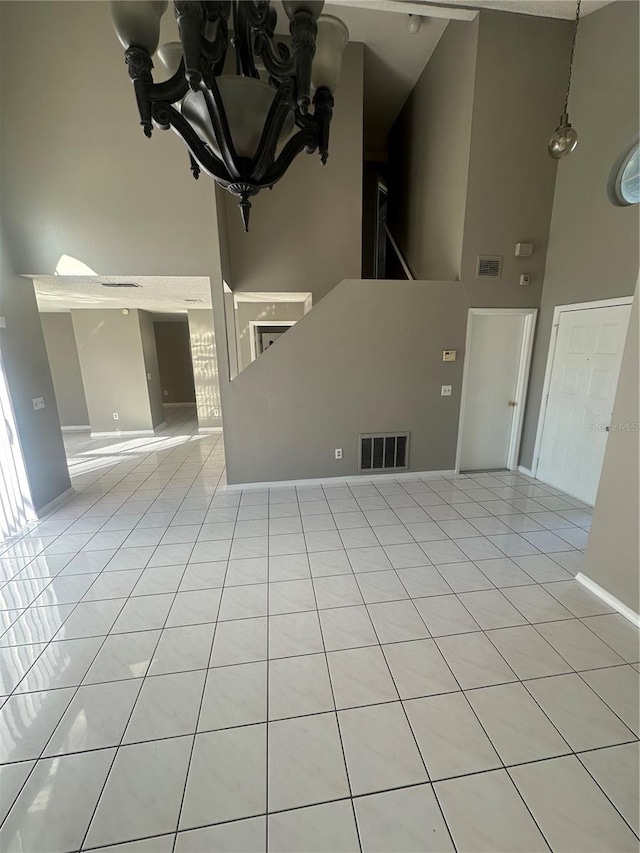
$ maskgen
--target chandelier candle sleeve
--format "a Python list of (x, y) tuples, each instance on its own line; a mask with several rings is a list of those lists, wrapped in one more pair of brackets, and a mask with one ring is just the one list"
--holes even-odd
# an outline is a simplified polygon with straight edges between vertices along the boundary
[[(318, 152), (323, 165), (328, 159), (330, 126), (343, 55), (349, 36), (346, 25), (334, 16), (322, 15), (323, 0), (287, 0), (283, 3), (291, 34), (290, 45), (275, 40), (277, 13), (267, 0), (176, 0), (173, 5), (180, 41), (159, 46), (160, 19), (168, 7), (167, 0), (116, 0), (111, 4), (114, 29), (125, 50), (125, 59), (133, 84), (144, 134), (150, 138), (153, 127), (175, 130), (186, 145), (194, 178), (203, 170), (238, 199), (244, 227), (247, 232), (252, 197), (279, 181), (300, 152)], [(161, 82), (153, 82), (154, 58), (169, 77)], [(235, 74), (229, 73), (227, 54), (232, 46), (235, 59)]]

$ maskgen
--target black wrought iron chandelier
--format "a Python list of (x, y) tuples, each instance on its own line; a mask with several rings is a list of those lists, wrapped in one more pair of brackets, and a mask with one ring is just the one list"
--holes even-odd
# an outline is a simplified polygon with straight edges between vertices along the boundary
[[(168, 6), (167, 0), (114, 0), (111, 5), (114, 28), (125, 50), (125, 59), (134, 87), (141, 122), (145, 135), (151, 138), (153, 125), (163, 129), (173, 128), (188, 147), (192, 173), (197, 179), (202, 169), (238, 199), (244, 227), (247, 232), (252, 196), (278, 182), (300, 151), (318, 151), (323, 164), (327, 162), (330, 124), (343, 53), (349, 38), (347, 27), (337, 17), (321, 14), (325, 0), (283, 0), (283, 6), (290, 21), (291, 47), (275, 38), (277, 11), (265, 0), (174, 0), (180, 42), (169, 42), (158, 49), (161, 18)], [(154, 83), (152, 73), (155, 56), (171, 76), (166, 81)], [(235, 73), (227, 73), (227, 52), (232, 45), (235, 55)]]

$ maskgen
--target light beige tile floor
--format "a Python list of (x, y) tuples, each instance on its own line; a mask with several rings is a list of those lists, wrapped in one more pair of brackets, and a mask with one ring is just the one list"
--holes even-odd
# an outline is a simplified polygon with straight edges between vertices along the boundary
[(638, 849), (638, 630), (572, 579), (580, 567), (591, 517), (589, 507), (523, 475), (510, 473), (368, 481), (226, 492), (222, 435), (198, 435), (193, 410), (172, 409), (164, 432), (150, 439), (92, 440), (77, 434), (67, 444), (76, 497), (14, 541), (0, 543), (0, 848), (7, 852), (73, 853), (94, 848), (113, 853), (201, 853), (205, 851), (378, 851), (630, 851)]

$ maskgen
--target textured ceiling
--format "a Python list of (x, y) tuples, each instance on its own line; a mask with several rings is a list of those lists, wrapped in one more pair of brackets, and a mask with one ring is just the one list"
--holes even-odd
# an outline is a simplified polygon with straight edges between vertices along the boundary
[[(71, 309), (142, 309), (158, 315), (165, 315), (165, 319), (179, 319), (179, 315), (190, 309), (211, 309), (211, 299), (209, 279), (205, 277), (170, 277), (48, 276), (33, 278), (39, 311), (44, 312), (65, 312)], [(235, 295), (235, 302), (303, 302), (312, 295), (307, 292), (268, 292), (260, 293), (240, 292)], [(139, 287), (133, 288), (104, 287), (102, 283), (135, 283)]]
[[(138, 308), (153, 312), (174, 312), (185, 311), (191, 308), (211, 308), (210, 284), (208, 277), (135, 277), (48, 276), (33, 279), (39, 310), (43, 312), (67, 311), (71, 309), (94, 308)], [(138, 288), (112, 288), (102, 286), (101, 282), (111, 283), (130, 282), (138, 284)]]

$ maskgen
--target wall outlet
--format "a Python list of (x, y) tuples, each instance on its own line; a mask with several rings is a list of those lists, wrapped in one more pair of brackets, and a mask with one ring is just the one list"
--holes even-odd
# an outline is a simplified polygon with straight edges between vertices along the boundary
[(34, 412), (35, 411), (41, 410), (45, 408), (45, 402), (43, 397), (37, 397), (32, 400)]
[(114, 420), (118, 420), (119, 418), (119, 414), (116, 412), (113, 413), (113, 418)]
[(165, 397), (168, 396), (168, 390), (164, 390), (163, 394), (164, 394)]
[(335, 452), (335, 459), (340, 461), (343, 457), (343, 452), (342, 448), (336, 448), (334, 452)]
[(443, 362), (452, 362), (456, 361), (457, 354), (457, 350), (443, 350)]
[(441, 388), (441, 396), (451, 396), (452, 394), (452, 386), (450, 385), (442, 385)]
[(215, 417), (219, 417), (219, 410), (215, 408), (213, 410), (213, 416)]
[(151, 381), (152, 377), (151, 373), (147, 373), (147, 380), (150, 381)]

